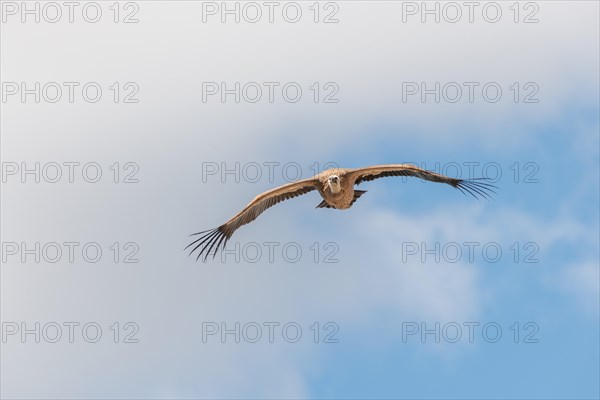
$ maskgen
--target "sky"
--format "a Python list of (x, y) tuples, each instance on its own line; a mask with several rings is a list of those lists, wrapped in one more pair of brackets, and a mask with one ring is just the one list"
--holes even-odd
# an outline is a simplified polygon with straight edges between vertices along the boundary
[[(591, 399), (600, 397), (600, 212), (599, 5), (593, 1), (477, 2), (472, 8), (461, 2), (338, 1), (334, 2), (100, 2), (76, 3), (2, 2), (0, 35), (1, 233), (0, 308), (1, 332), (0, 396), (7, 399), (384, 398), (526, 398)], [(360, 184), (367, 192), (348, 210), (314, 209), (321, 199), (313, 192), (274, 206), (235, 233), (225, 252), (203, 263), (184, 250), (192, 233), (221, 225), (261, 192), (334, 166), (350, 168), (387, 163), (407, 163), (462, 179), (486, 177), (498, 188), (492, 201), (474, 199), (444, 185), (405, 178), (386, 178)]]

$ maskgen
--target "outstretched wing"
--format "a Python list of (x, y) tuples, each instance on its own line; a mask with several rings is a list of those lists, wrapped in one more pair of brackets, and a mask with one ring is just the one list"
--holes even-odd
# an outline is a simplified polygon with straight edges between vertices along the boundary
[(217, 228), (192, 234), (201, 236), (188, 245), (185, 249), (194, 246), (190, 253), (190, 255), (200, 248), (196, 261), (204, 254), (205, 261), (214, 247), (213, 259), (221, 245), (223, 249), (227, 242), (238, 228), (253, 221), (263, 212), (267, 209), (282, 201), (296, 197), (317, 189), (319, 183), (318, 179), (311, 178), (281, 186), (263, 193), (257, 196), (242, 210), (228, 221)]
[(380, 165), (363, 168), (352, 169), (348, 170), (346, 177), (351, 180), (357, 185), (364, 181), (369, 181), (383, 177), (396, 176), (408, 176), (417, 177), (429, 181), (443, 183), (450, 185), (464, 193), (468, 193), (476, 198), (481, 197), (491, 199), (491, 193), (496, 193), (493, 189), (498, 188), (490, 183), (481, 182), (487, 178), (471, 179), (461, 179), (453, 178), (433, 172), (422, 169), (410, 164), (390, 164), (388, 165)]

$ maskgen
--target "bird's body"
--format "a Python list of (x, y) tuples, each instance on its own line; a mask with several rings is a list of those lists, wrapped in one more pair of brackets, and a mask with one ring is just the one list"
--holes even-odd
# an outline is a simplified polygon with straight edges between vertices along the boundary
[(452, 178), (429, 171), (424, 170), (409, 164), (388, 164), (355, 169), (339, 168), (334, 168), (324, 171), (313, 177), (284, 185), (265, 192), (255, 197), (246, 207), (224, 224), (214, 229), (193, 234), (202, 236), (191, 243), (188, 247), (194, 246), (190, 254), (200, 248), (197, 260), (204, 254), (205, 260), (214, 248), (213, 258), (221, 245), (225, 247), (227, 241), (238, 228), (254, 220), (266, 209), (282, 201), (316, 190), (320, 193), (323, 200), (316, 208), (332, 208), (342, 210), (350, 208), (358, 198), (367, 191), (355, 190), (355, 186), (362, 182), (390, 176), (411, 176), (434, 182), (446, 183), (475, 197), (479, 196), (489, 198), (495, 186), (482, 182)]
[(318, 180), (319, 182), (318, 190), (326, 205), (318, 206), (325, 207), (334, 208), (342, 210), (350, 208), (353, 202), (354, 196), (354, 181), (347, 177), (347, 169), (333, 168), (325, 171), (312, 178)]

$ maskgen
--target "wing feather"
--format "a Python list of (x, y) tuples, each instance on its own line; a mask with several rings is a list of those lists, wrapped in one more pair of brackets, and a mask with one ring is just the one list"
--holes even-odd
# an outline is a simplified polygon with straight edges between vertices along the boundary
[(242, 226), (251, 222), (267, 209), (281, 202), (304, 194), (317, 189), (319, 182), (318, 178), (311, 178), (296, 182), (290, 183), (265, 192), (257, 196), (243, 209), (228, 221), (217, 228), (192, 234), (199, 237), (187, 246), (184, 250), (194, 246), (190, 252), (190, 256), (199, 249), (196, 259), (197, 261), (204, 253), (204, 262), (214, 248), (213, 257), (215, 257), (220, 248), (225, 248), (227, 242), (236, 230)]
[(440, 174), (422, 169), (411, 164), (390, 164), (388, 165), (380, 165), (354, 169), (349, 170), (347, 174), (348, 179), (354, 179), (355, 184), (357, 185), (365, 181), (369, 181), (380, 178), (394, 176), (406, 176), (417, 177), (428, 181), (448, 184), (465, 194), (469, 194), (476, 198), (480, 198), (492, 199), (491, 195), (497, 187), (489, 183), (483, 182), (487, 178), (471, 179), (463, 179), (453, 178)]

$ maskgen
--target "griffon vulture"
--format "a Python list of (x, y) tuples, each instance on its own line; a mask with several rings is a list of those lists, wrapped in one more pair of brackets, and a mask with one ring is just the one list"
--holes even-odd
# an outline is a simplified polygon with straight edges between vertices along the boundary
[(448, 184), (464, 193), (467, 193), (475, 197), (490, 198), (496, 186), (473, 179), (456, 179), (422, 169), (410, 164), (388, 164), (353, 169), (333, 168), (322, 172), (314, 177), (283, 185), (265, 192), (257, 196), (244, 208), (227, 222), (217, 228), (192, 234), (201, 235), (184, 249), (192, 248), (190, 255), (200, 248), (196, 260), (204, 254), (204, 261), (214, 248), (213, 259), (220, 247), (224, 248), (227, 242), (238, 228), (253, 221), (268, 208), (278, 203), (315, 190), (319, 192), (323, 200), (316, 208), (333, 208), (342, 210), (350, 208), (359, 197), (367, 192), (363, 190), (355, 190), (354, 186), (362, 182), (390, 176), (408, 176), (420, 178), (428, 181)]

